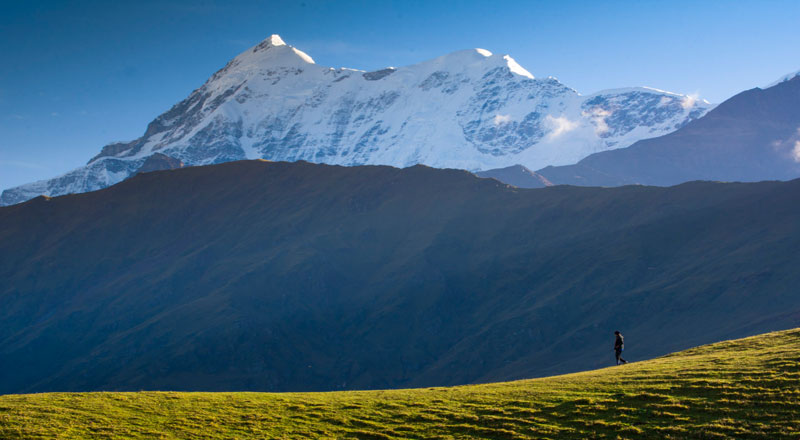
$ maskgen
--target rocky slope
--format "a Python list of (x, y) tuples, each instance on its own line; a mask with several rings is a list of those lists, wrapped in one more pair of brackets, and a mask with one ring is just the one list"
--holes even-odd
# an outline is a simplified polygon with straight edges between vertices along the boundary
[(535, 78), (507, 55), (494, 55), (482, 49), (460, 51), (411, 66), (368, 72), (343, 68), (336, 69), (317, 65), (308, 55), (288, 45), (274, 35), (236, 57), (188, 97), (150, 123), (141, 139), (108, 145), (85, 166), (55, 178), (5, 190), (0, 200), (6, 206), (40, 195), (52, 196), (90, 191), (112, 185), (136, 173), (151, 154), (160, 153), (192, 166), (255, 158), (348, 165), (381, 164), (403, 167), (422, 163), (433, 167), (481, 170), (520, 164), (532, 169), (574, 163), (592, 153), (627, 146), (640, 139), (666, 134), (703, 115), (711, 105), (690, 97), (647, 88), (616, 89), (583, 96), (553, 78)]

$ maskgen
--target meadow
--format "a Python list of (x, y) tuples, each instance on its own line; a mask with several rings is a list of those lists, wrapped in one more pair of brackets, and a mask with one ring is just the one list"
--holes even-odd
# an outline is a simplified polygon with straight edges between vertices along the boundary
[(0, 396), (0, 439), (86, 438), (91, 439), (152, 438), (168, 439), (331, 438), (377, 439), (426, 438), (450, 439), (459, 438), (512, 439), (539, 438), (800, 438), (800, 328), (698, 347), (656, 359), (574, 374), (512, 382), (442, 388), (314, 393), (250, 393), (112, 392), (78, 393), (53, 393)]

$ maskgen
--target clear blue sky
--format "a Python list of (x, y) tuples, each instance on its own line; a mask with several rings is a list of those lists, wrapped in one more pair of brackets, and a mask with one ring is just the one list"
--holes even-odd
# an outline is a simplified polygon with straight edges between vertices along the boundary
[(461, 49), (480, 47), (496, 53), (508, 53), (535, 76), (554, 76), (584, 94), (607, 88), (643, 85), (684, 93), (693, 93), (717, 103), (744, 89), (765, 85), (784, 74), (800, 69), (800, 1), (462, 1), (271, 1), (249, 0), (72, 1), (0, 0), (0, 189), (57, 175), (83, 164), (109, 142), (140, 137), (149, 121), (191, 92), (236, 54), (275, 32), (323, 65), (369, 69), (410, 64)]

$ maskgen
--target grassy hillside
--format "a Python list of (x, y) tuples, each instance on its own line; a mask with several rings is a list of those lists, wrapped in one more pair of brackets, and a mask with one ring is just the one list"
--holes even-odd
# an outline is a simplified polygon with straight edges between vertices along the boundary
[(120, 393), (64, 393), (0, 396), (0, 438), (351, 438), (374, 439), (403, 438), (489, 438), (496, 439), (557, 438), (800, 438), (800, 328), (700, 347), (649, 361), (564, 376), (485, 385), (404, 390), (315, 393), (184, 393), (162, 392)]

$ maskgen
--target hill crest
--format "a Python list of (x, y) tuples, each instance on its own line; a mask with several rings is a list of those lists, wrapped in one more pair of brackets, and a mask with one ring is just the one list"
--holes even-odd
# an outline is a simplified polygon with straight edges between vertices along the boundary
[(660, 358), (617, 367), (541, 379), (448, 388), (320, 393), (185, 393), (163, 392), (9, 395), (0, 397), (0, 436), (10, 439), (43, 436), (79, 438), (138, 438), (158, 436), (170, 438), (306, 438), (319, 437), (373, 439), (414, 438), (555, 438), (564, 439), (603, 438), (722, 438), (787, 439), (799, 437), (800, 375), (797, 362), (800, 352), (800, 331), (795, 329), (699, 347)]

